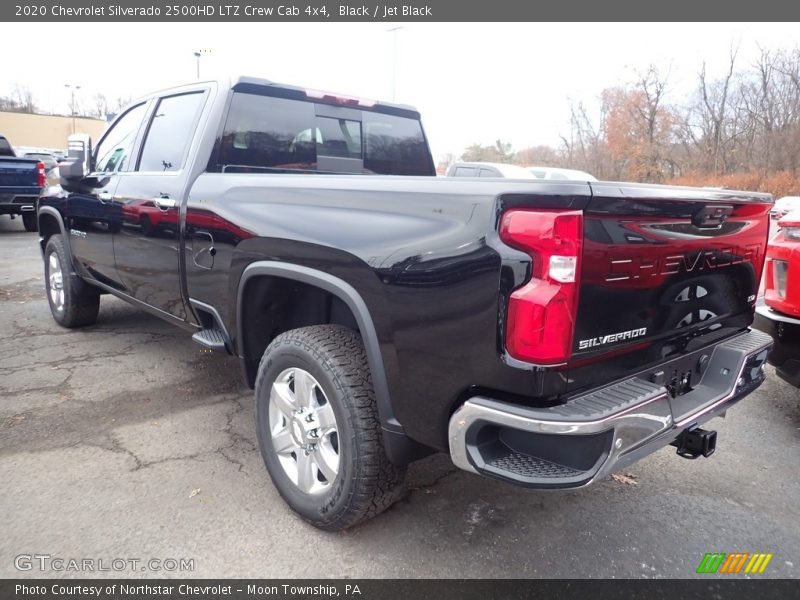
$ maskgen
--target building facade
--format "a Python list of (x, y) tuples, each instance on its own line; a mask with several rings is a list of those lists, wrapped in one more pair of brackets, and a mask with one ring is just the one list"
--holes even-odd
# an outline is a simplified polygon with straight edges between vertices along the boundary
[(14, 147), (31, 147), (51, 149), (66, 149), (68, 136), (74, 133), (84, 133), (89, 134), (95, 143), (108, 126), (106, 120), (86, 117), (73, 117), (0, 111), (0, 134), (4, 135)]

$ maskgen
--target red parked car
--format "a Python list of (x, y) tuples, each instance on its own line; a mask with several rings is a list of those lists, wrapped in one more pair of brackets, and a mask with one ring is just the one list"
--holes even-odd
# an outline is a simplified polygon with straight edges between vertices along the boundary
[(787, 340), (800, 337), (800, 284), (800, 210), (796, 210), (781, 218), (778, 222), (780, 230), (769, 243), (767, 251), (766, 278), (764, 301), (765, 305), (759, 307), (757, 312), (775, 323), (777, 335), (780, 340)]

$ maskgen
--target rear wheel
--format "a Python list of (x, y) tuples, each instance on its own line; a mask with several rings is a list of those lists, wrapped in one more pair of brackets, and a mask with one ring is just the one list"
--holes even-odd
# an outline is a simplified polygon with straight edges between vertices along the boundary
[(37, 215), (33, 212), (26, 212), (22, 214), (22, 219), (24, 227), (27, 232), (35, 232), (38, 230)]
[(54, 235), (49, 238), (45, 248), (45, 281), (48, 300), (54, 320), (64, 327), (72, 328), (90, 325), (96, 321), (99, 310), (100, 295), (98, 290), (86, 283), (70, 270), (68, 253), (61, 235)]
[(255, 396), (256, 429), (263, 459), (274, 485), (291, 508), (316, 527), (328, 530), (342, 530), (379, 514), (399, 498), (406, 469), (392, 465), (385, 453), (370, 374), (360, 337), (353, 331), (340, 326), (322, 325), (293, 330), (280, 335), (266, 349), (259, 367)]

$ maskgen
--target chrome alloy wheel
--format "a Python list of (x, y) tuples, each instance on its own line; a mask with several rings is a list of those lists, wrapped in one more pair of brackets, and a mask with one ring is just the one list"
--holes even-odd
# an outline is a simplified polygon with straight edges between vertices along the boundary
[(340, 462), (337, 424), (333, 409), (320, 385), (309, 372), (298, 368), (290, 368), (281, 372), (272, 384), (269, 402), (269, 420), (272, 443), (282, 468), (291, 481), (304, 493), (315, 495), (327, 491), (338, 475)]
[(63, 287), (63, 273), (59, 258), (56, 252), (51, 252), (48, 258), (48, 291), (52, 305), (55, 311), (60, 313), (64, 311), (65, 293)]

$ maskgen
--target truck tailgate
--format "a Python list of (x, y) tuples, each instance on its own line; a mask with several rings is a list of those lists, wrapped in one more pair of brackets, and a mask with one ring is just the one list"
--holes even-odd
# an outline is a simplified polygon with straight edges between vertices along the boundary
[(5, 194), (30, 192), (31, 188), (37, 188), (39, 180), (39, 161), (33, 159), (10, 157), (2, 157), (0, 160), (0, 194)]
[(624, 376), (651, 365), (713, 343), (739, 332), (751, 323), (764, 260), (772, 199), (769, 195), (719, 190), (626, 184), (592, 183), (593, 197), (585, 209), (583, 219), (583, 252), (580, 264), (580, 288), (567, 387), (570, 392)]

